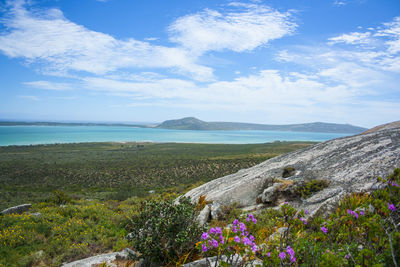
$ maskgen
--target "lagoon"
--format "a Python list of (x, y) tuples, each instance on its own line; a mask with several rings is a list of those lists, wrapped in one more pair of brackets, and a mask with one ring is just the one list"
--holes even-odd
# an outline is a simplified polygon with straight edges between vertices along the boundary
[(232, 144), (245, 144), (264, 143), (278, 141), (324, 141), (340, 137), (347, 136), (351, 134), (304, 132), (270, 131), (252, 130), (230, 131), (207, 131), (185, 130), (173, 130), (153, 128), (141, 128), (118, 126), (38, 126), (0, 126), (0, 146), (17, 145), (30, 145), (43, 144), (66, 143), (99, 142), (166, 142), (189, 143), (209, 143)]

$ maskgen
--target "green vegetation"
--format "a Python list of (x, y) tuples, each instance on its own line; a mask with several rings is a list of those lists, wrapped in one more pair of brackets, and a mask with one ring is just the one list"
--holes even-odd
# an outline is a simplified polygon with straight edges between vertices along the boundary
[(300, 195), (301, 195), (302, 198), (306, 198), (313, 194), (314, 193), (322, 190), (327, 187), (328, 187), (328, 183), (326, 180), (320, 179), (322, 180), (317, 179), (313, 179), (308, 181), (307, 181), (303, 184), (296, 187), (296, 193)]
[(128, 226), (130, 233), (129, 238), (134, 249), (142, 254), (141, 256), (147, 260), (158, 264), (163, 267), (168, 264), (179, 265), (183, 262), (192, 259), (194, 247), (203, 229), (196, 224), (196, 212), (195, 207), (188, 198), (182, 198), (175, 205), (173, 200), (161, 201), (157, 201), (153, 200), (140, 203), (139, 208), (139, 213), (132, 217), (131, 221)]
[(26, 202), (37, 202), (49, 199), (52, 190), (62, 190), (75, 199), (86, 198), (107, 200), (108, 199), (123, 200), (133, 196), (142, 197), (148, 195), (150, 190), (154, 190), (158, 193), (167, 192), (182, 193), (191, 187), (254, 165), (274, 156), (308, 146), (313, 143), (295, 142), (274, 142), (276, 143), (242, 145), (206, 144), (188, 144), (120, 143), (99, 143), (65, 144), (30, 146), (16, 146), (0, 147), (0, 209)]
[(131, 202), (124, 202), (120, 203), (113, 201), (102, 202), (78, 200), (61, 207), (50, 202), (34, 204), (32, 210), (41, 214), (24, 213), (20, 215), (15, 214), (0, 216), (0, 266), (59, 266), (64, 262), (68, 262), (86, 257), (94, 254), (112, 250), (119, 251), (129, 246), (125, 238), (127, 232), (125, 228), (128, 221), (127, 216), (133, 212), (135, 205)]
[[(256, 215), (244, 213), (234, 205), (222, 207), (223, 214), (201, 234), (201, 230), (193, 220), (196, 214), (207, 202), (203, 196), (195, 206), (183, 199), (180, 205), (171, 205), (176, 196), (171, 190), (178, 188), (183, 190), (207, 180), (193, 180), (162, 190), (160, 185), (157, 193), (142, 197), (133, 196), (123, 201), (107, 199), (79, 199), (79, 193), (83, 196), (99, 195), (100, 191), (93, 190), (88, 183), (89, 192), (78, 191), (90, 180), (86, 179), (69, 187), (65, 185), (66, 191), (57, 188), (47, 195), (39, 195), (46, 201), (34, 203), (31, 210), (23, 214), (0, 215), (0, 266), (59, 266), (63, 263), (110, 251), (119, 251), (128, 246), (142, 253), (140, 257), (171, 266), (204, 257), (218, 256), (219, 264), (226, 266), (222, 261), (233, 262), (235, 253), (242, 255), (245, 261), (259, 260), (266, 266), (395, 266), (400, 261), (400, 168), (386, 179), (377, 179), (382, 188), (370, 194), (354, 194), (343, 199), (335, 212), (326, 219), (319, 217), (309, 217), (306, 210), (298, 212), (288, 204), (284, 204), (279, 210), (267, 209)], [(226, 164), (230, 161), (240, 166), (242, 160), (247, 164), (297, 146), (306, 145), (297, 143), (281, 143), (260, 145), (228, 146), (178, 144), (120, 144), (101, 143), (97, 144), (39, 146), (29, 147), (1, 147), (1, 162), (3, 170), (9, 170), (6, 175), (2, 174), (2, 183), (6, 184), (4, 177), (17, 174), (4, 167), (16, 160), (18, 154), (23, 164), (20, 173), (25, 181), (27, 173), (32, 172), (34, 164), (43, 164), (55, 174), (59, 163), (60, 169), (75, 166), (85, 170), (95, 170), (94, 166), (107, 166), (106, 170), (121, 160), (120, 168), (128, 166), (136, 160), (143, 163), (138, 156), (128, 161), (133, 150), (146, 159), (159, 158), (167, 169), (169, 163), (201, 162)], [(33, 196), (51, 188), (45, 181), (58, 182), (48, 176), (38, 176), (37, 189), (41, 183), (44, 187), (40, 190), (33, 191)], [(324, 186), (322, 180), (310, 180), (300, 192), (311, 192)], [(124, 184), (117, 179), (109, 192), (101, 191), (108, 197)], [(133, 232), (130, 242), (125, 238), (129, 232)], [(91, 168), (85, 169), (83, 163), (89, 164)], [(11, 193), (21, 189), (17, 186)], [(151, 188), (143, 186), (143, 191)], [(57, 164), (50, 164), (53, 159)], [(46, 174), (48, 169), (41, 169)], [(101, 164), (95, 165), (97, 159)]]

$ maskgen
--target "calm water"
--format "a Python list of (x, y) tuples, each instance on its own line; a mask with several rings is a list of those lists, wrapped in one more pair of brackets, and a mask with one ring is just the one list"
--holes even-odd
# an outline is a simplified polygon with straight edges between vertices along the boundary
[(142, 128), (125, 127), (103, 126), (0, 126), (0, 146), (15, 145), (45, 144), (60, 143), (99, 142), (111, 141), (118, 142), (142, 141), (161, 142), (208, 143), (243, 144), (250, 143), (263, 143), (277, 141), (324, 141), (349, 135), (350, 134), (317, 133), (295, 132), (267, 131), (255, 131), (250, 130), (242, 131), (202, 131), (180, 130), (173, 130)]

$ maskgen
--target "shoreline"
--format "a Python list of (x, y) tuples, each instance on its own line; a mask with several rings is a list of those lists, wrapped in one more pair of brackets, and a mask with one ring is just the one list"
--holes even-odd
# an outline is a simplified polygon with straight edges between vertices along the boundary
[(264, 144), (283, 143), (319, 143), (324, 141), (302, 140), (274, 140), (276, 141), (257, 143), (221, 143), (199, 142), (167, 142), (145, 141), (109, 141), (77, 142), (52, 143), (28, 144), (22, 144), (0, 145), (0, 149), (10, 147), (31, 147), (46, 146), (69, 145), (81, 145), (98, 144), (96, 145), (105, 144), (115, 144), (128, 145), (130, 144), (135, 145), (158, 144), (183, 144), (206, 145), (260, 145)]

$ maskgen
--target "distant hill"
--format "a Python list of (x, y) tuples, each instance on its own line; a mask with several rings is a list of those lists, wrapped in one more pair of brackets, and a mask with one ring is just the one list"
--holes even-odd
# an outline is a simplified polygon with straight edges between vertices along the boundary
[(259, 130), (282, 131), (311, 132), (340, 133), (345, 133), (358, 134), (368, 129), (347, 124), (340, 124), (317, 122), (300, 124), (278, 125), (253, 124), (251, 123), (225, 122), (206, 122), (193, 117), (187, 117), (181, 119), (165, 121), (157, 126), (157, 128), (168, 129), (191, 130)]

